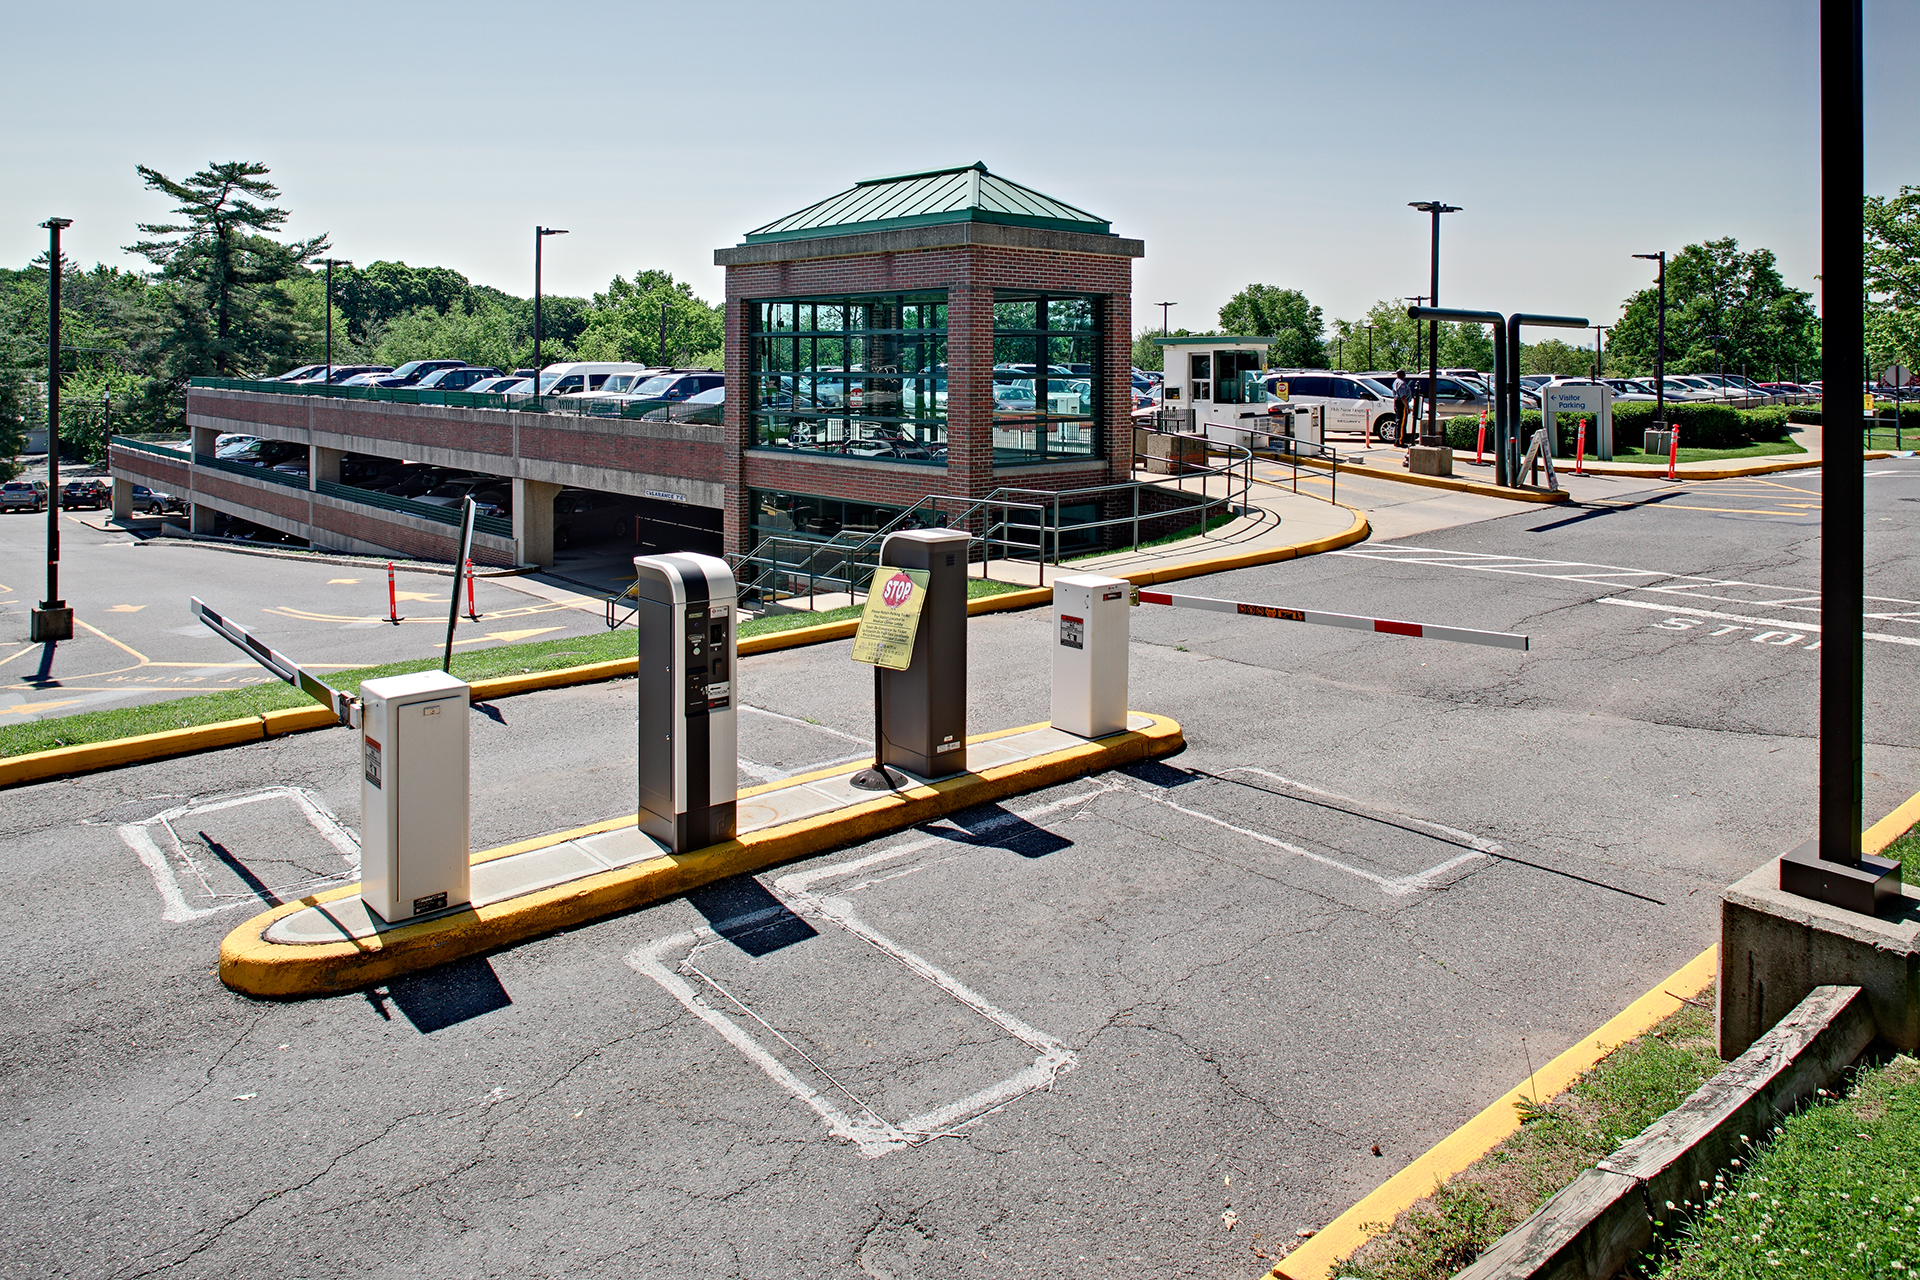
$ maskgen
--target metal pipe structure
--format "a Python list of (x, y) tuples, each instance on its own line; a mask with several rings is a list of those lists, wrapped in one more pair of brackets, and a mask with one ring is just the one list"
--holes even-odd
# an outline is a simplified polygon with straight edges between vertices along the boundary
[[(1557, 327), (1585, 329), (1591, 327), (1589, 319), (1519, 313), (1513, 313), (1507, 320), (1509, 383), (1505, 394), (1510, 406), (1511, 438), (1504, 442), (1512, 447), (1512, 452), (1507, 464), (1509, 479), (1505, 482), (1515, 486), (1520, 483), (1520, 456), (1519, 441), (1522, 419), (1520, 394), (1521, 360), (1520, 328), (1524, 325), (1540, 327)], [(1553, 448), (1550, 440), (1547, 448)]]
[[(1440, 221), (1443, 214), (1461, 211), (1461, 207), (1451, 206), (1437, 201), (1410, 202), (1410, 207), (1430, 214), (1432, 219), (1430, 270), (1430, 293), (1427, 300), (1435, 306), (1439, 305), (1438, 291), (1440, 240)], [(1421, 444), (1430, 447), (1440, 445), (1437, 421), (1437, 368), (1438, 320), (1430, 321), (1429, 335), (1429, 366), (1427, 427), (1421, 438)]]
[(347, 260), (328, 258), (322, 260), (325, 270), (326, 335), (325, 340), (326, 372), (324, 386), (331, 386), (333, 370), (332, 347), (332, 279), (333, 269), (336, 265), (351, 266), (351, 262)]
[(1507, 422), (1505, 387), (1507, 380), (1507, 357), (1501, 334), (1507, 319), (1499, 312), (1435, 308), (1415, 306), (1408, 309), (1409, 318), (1416, 321), (1427, 318), (1459, 322), (1492, 324), (1494, 332), (1494, 364), (1493, 375), (1496, 393), (1495, 406), (1495, 482), (1507, 485), (1507, 456), (1501, 443), (1514, 424)]

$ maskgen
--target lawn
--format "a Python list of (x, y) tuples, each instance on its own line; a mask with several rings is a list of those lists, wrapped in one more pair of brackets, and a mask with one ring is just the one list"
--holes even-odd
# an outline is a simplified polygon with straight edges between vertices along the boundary
[(1822, 1089), (1813, 1104), (1775, 1127), (1749, 1164), (1730, 1180), (1716, 1180), (1701, 1209), (1650, 1273), (1662, 1280), (1724, 1280), (1768, 1276), (1854, 1278), (1911, 1277), (1920, 1265), (1920, 1062), (1905, 1055), (1854, 1074), (1850, 1088), (1833, 1095)]
[[(313, 705), (310, 698), (276, 682), (140, 705), (93, 711), (0, 727), (0, 757), (255, 716), (268, 711)], [(631, 626), (571, 638), (500, 645), (454, 653), (451, 673), (466, 680), (543, 671), (634, 657), (636, 641)], [(859, 617), (859, 605), (835, 610), (747, 619), (738, 629), (741, 638)], [(417, 659), (328, 673), (325, 678), (331, 686), (356, 690), (367, 679), (431, 669), (441, 663), (438, 649)], [(1019, 584), (969, 579), (969, 599), (1023, 589)]]
[(1522, 1103), (1522, 1127), (1486, 1155), (1400, 1215), (1390, 1227), (1336, 1269), (1336, 1275), (1364, 1280), (1443, 1280), (1464, 1267), (1571, 1181), (1689, 1096), (1722, 1067), (1713, 1038), (1712, 989), (1649, 1031), (1617, 1048), (1560, 1095), (1537, 1107)]
[[(1681, 447), (1678, 452), (1678, 462), (1712, 461), (1803, 454), (1808, 452), (1797, 443), (1790, 441), (1772, 441), (1753, 444), (1733, 449), (1710, 449)], [(1658, 464), (1667, 462), (1668, 454), (1648, 454), (1635, 447), (1616, 445), (1614, 461), (1644, 464)]]

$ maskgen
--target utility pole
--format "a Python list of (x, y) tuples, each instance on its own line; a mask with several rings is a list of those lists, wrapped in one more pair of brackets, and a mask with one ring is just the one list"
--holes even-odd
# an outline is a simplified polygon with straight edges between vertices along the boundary
[(1656, 261), (1658, 265), (1657, 287), (1658, 291), (1656, 339), (1654, 358), (1654, 372), (1656, 399), (1654, 426), (1655, 430), (1666, 430), (1667, 426), (1664, 415), (1664, 367), (1666, 302), (1664, 284), (1664, 275), (1666, 263), (1666, 250), (1651, 254), (1632, 254), (1635, 259)]
[(542, 331), (541, 292), (542, 248), (545, 236), (568, 234), (567, 230), (546, 228), (536, 225), (536, 249), (533, 329), (533, 369), (532, 390), (536, 408), (541, 391), (540, 382), (541, 366), (540, 351)]
[(333, 269), (336, 265), (345, 266), (352, 266), (349, 260), (328, 258), (322, 260), (325, 269), (326, 336), (325, 341), (326, 363), (325, 385), (330, 387), (333, 373), (332, 346), (332, 279)]
[[(1440, 236), (1440, 221), (1443, 214), (1461, 211), (1460, 207), (1450, 206), (1438, 201), (1409, 202), (1411, 208), (1431, 214), (1430, 294), (1428, 299), (1432, 306), (1438, 307), (1438, 291)], [(1429, 367), (1427, 427), (1421, 442), (1424, 446), (1433, 447), (1441, 443), (1437, 422), (1437, 362), (1438, 320), (1432, 320), (1429, 332)]]
[(1596, 333), (1595, 378), (1597, 382), (1603, 375), (1604, 368), (1603, 363), (1604, 333), (1613, 326), (1595, 325), (1593, 327)]
[(1161, 307), (1163, 311), (1163, 331), (1162, 336), (1166, 337), (1170, 336), (1168, 315), (1170, 307), (1174, 305), (1178, 305), (1177, 302), (1159, 302), (1150, 305), (1157, 305)]
[(60, 553), (59, 529), (60, 499), (59, 463), (60, 449), (60, 393), (62, 381), (61, 348), (61, 296), (63, 261), (60, 241), (62, 229), (73, 224), (71, 219), (52, 217), (40, 225), (50, 232), (49, 263), (48, 384), (47, 401), (48, 467), (47, 525), (47, 570), (45, 599), (30, 614), (30, 642), (47, 643), (73, 639), (73, 612), (60, 597), (58, 576)]

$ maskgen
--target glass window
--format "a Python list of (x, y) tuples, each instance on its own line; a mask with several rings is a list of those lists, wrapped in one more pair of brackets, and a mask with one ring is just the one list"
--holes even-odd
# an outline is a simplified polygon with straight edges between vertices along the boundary
[(748, 411), (754, 447), (803, 450), (813, 455), (944, 465), (946, 460), (946, 294), (938, 292), (759, 301), (750, 310)]
[(1054, 295), (1036, 291), (996, 290), (994, 309), (993, 430), (994, 459), (997, 466), (1098, 456), (1100, 435), (1101, 369), (1100, 299), (1083, 295)]

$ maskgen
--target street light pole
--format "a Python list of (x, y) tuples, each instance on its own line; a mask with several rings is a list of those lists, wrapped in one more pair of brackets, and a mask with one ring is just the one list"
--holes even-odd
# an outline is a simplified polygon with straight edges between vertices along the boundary
[(1603, 359), (1604, 333), (1613, 326), (1595, 325), (1596, 343), (1595, 380), (1599, 380), (1603, 375)]
[(1727, 390), (1725, 383), (1725, 361), (1722, 343), (1727, 340), (1727, 335), (1715, 334), (1708, 337), (1715, 347), (1717, 364), (1722, 393), (1726, 394)]
[[(1439, 306), (1438, 292), (1441, 214), (1461, 211), (1460, 207), (1450, 206), (1439, 201), (1409, 202), (1409, 206), (1432, 216), (1430, 271), (1430, 294), (1428, 300), (1434, 308)], [(1438, 320), (1429, 321), (1429, 369), (1427, 426), (1420, 443), (1431, 448), (1440, 444), (1437, 422), (1437, 360)]]
[(331, 386), (333, 370), (332, 349), (332, 279), (333, 269), (336, 265), (345, 266), (352, 266), (349, 260), (328, 258), (322, 260), (325, 267), (325, 288), (326, 334), (325, 344), (326, 360), (326, 372), (324, 385)]
[(533, 327), (533, 368), (532, 391), (537, 406), (540, 389), (541, 364), (540, 353), (542, 330), (541, 293), (542, 251), (544, 238), (551, 235), (568, 234), (568, 230), (547, 228), (536, 225), (536, 249)]
[(1159, 305), (1163, 310), (1163, 337), (1169, 336), (1169, 329), (1168, 314), (1170, 307), (1177, 304), (1177, 302), (1159, 302), (1151, 305)]
[(1658, 262), (1657, 287), (1658, 291), (1656, 342), (1654, 357), (1654, 372), (1656, 399), (1654, 426), (1655, 430), (1665, 430), (1667, 426), (1664, 415), (1664, 374), (1665, 318), (1666, 305), (1664, 283), (1666, 251), (1662, 250), (1655, 254), (1636, 254), (1631, 256), (1638, 259)]
[(61, 356), (61, 294), (63, 261), (60, 242), (61, 230), (73, 223), (69, 218), (50, 218), (40, 225), (50, 231), (47, 424), (48, 444), (47, 551), (46, 597), (30, 616), (30, 640), (39, 644), (72, 639), (73, 629), (72, 611), (60, 597), (58, 576), (60, 552), (58, 520), (60, 509), (59, 456), (60, 452), (59, 423), (62, 375)]
[(1372, 335), (1375, 326), (1373, 322), (1368, 321), (1363, 324), (1363, 326), (1367, 332), (1368, 344), (1368, 367), (1370, 372), (1374, 369)]

